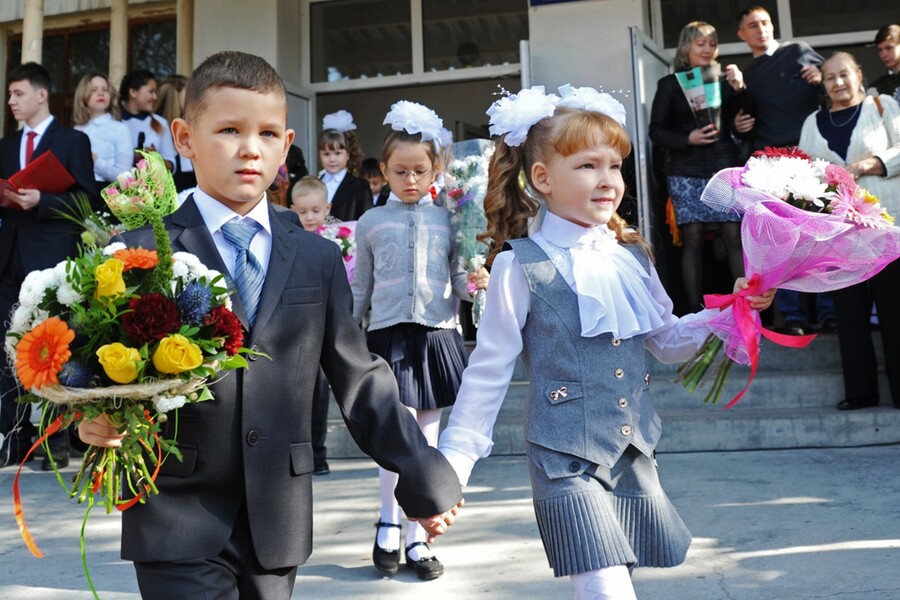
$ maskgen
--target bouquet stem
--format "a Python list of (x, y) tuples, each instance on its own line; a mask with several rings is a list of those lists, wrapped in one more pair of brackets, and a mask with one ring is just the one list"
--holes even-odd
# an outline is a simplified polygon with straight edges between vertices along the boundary
[[(692, 393), (712, 380), (712, 385), (703, 402), (715, 404), (718, 400), (725, 384), (733, 362), (727, 355), (723, 355), (719, 360), (718, 357), (723, 345), (722, 340), (711, 333), (697, 352), (679, 368), (675, 379), (676, 383), (681, 382), (686, 389)], [(718, 358), (718, 363), (714, 369), (710, 368), (716, 363)]]

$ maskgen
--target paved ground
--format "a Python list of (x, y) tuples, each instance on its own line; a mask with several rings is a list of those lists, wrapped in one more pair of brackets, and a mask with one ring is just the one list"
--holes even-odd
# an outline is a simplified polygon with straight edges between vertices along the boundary
[[(790, 600), (807, 599), (876, 600), (900, 598), (900, 491), (898, 485), (899, 446), (865, 448), (675, 454), (658, 456), (664, 485), (696, 538), (685, 564), (672, 570), (638, 569), (634, 581), (640, 600)], [(300, 569), (294, 599), (352, 598), (359, 600), (447, 599), (486, 598), (502, 600), (571, 598), (568, 581), (552, 579), (534, 524), (524, 457), (493, 457), (478, 464), (466, 496), (468, 503), (457, 525), (434, 547), (447, 568), (444, 578), (424, 583), (404, 569), (393, 579), (380, 579), (370, 563), (377, 498), (377, 471), (369, 460), (333, 460), (331, 475), (315, 479), (316, 513), (316, 549), (310, 562)], [(46, 558), (32, 558), (21, 542), (12, 514), (12, 468), (0, 472), (0, 598), (11, 600), (64, 600), (90, 598), (80, 563), (78, 538), (83, 507), (65, 500), (53, 475), (30, 469), (23, 470), (22, 487), (26, 518)], [(118, 559), (119, 517), (95, 509), (87, 529), (88, 562), (94, 581), (104, 600), (133, 600), (138, 597), (130, 565)]]

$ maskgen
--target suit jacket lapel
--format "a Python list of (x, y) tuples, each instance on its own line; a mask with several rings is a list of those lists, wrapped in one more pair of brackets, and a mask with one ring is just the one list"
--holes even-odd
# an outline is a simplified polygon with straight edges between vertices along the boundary
[(246, 331), (250, 330), (248, 319), (230, 277), (229, 273), (202, 217), (191, 195), (187, 198), (182, 207), (171, 216), (171, 223), (175, 230), (172, 237), (173, 250), (188, 252), (197, 256), (204, 265), (225, 275), (231, 290), (232, 306), (233, 311), (240, 320)]
[(272, 248), (267, 271), (253, 328), (251, 332), (251, 342), (257, 337), (257, 332), (261, 331), (272, 316), (279, 302), (292, 269), (296, 252), (296, 246), (290, 236), (296, 236), (296, 229), (292, 227), (281, 218), (270, 205), (269, 215), (272, 232)]
[(33, 159), (48, 151), (54, 135), (59, 126), (56, 117), (50, 123), (39, 141), (37, 147), (34, 148)]

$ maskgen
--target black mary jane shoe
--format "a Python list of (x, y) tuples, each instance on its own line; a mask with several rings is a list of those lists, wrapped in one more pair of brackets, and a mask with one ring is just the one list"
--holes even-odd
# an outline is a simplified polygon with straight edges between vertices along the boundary
[(432, 556), (418, 560), (414, 560), (409, 557), (409, 551), (418, 546), (423, 546), (429, 548), (427, 543), (419, 541), (406, 546), (406, 563), (407, 567), (414, 569), (420, 580), (427, 581), (432, 580), (442, 576), (444, 572), (444, 568), (442, 564), (436, 557)]
[[(378, 545), (376, 536), (376, 541), (373, 547), (373, 564), (379, 572), (385, 575), (394, 575), (398, 571), (400, 562), (400, 550), (389, 551), (382, 548)], [(376, 528), (387, 527), (400, 529), (401, 525), (379, 521), (375, 525)]]
[(854, 401), (844, 399), (837, 404), (837, 409), (840, 411), (856, 410), (874, 407), (878, 405), (878, 401)]

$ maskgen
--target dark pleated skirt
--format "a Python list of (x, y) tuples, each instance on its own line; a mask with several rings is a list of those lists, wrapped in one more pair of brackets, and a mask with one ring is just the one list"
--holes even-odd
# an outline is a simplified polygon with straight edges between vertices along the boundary
[(462, 338), (455, 329), (438, 329), (411, 323), (403, 323), (386, 328), (367, 332), (368, 349), (385, 359), (390, 365), (398, 383), (401, 402), (406, 406), (420, 410), (428, 410), (451, 406), (455, 401), (467, 360)]
[(555, 577), (568, 576), (617, 565), (663, 567), (670, 567), (683, 563), (691, 540), (691, 535), (660, 485), (654, 460), (631, 446), (611, 469), (531, 444), (529, 453), (535, 513), (544, 548)]

